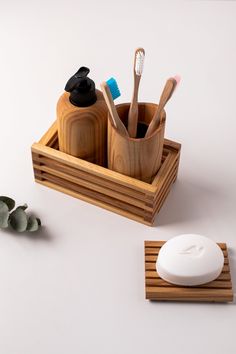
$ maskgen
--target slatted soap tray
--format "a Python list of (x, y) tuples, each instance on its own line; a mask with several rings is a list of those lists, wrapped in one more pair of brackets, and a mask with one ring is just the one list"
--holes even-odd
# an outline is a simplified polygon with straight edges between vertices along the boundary
[(156, 215), (161, 208), (171, 188), (177, 177), (181, 145), (175, 142), (165, 139), (162, 160), (162, 164), (157, 174), (150, 184), (121, 174), (89, 162), (66, 154), (58, 150), (58, 137), (57, 126), (56, 121), (40, 140), (39, 142), (32, 145), (32, 154), (34, 173), (36, 182), (98, 206), (134, 220), (148, 225), (152, 225)]
[(221, 274), (216, 280), (200, 286), (192, 287), (184, 287), (171, 284), (161, 279), (156, 270), (156, 262), (160, 248), (166, 241), (145, 241), (145, 283), (146, 299), (153, 300), (181, 301), (212, 302), (233, 302), (233, 294), (229, 262), (227, 246), (225, 243), (218, 243), (224, 254), (224, 266)]

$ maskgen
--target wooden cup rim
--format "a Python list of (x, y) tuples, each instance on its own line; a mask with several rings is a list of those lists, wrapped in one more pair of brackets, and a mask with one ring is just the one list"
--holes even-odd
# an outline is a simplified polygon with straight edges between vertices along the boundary
[[(124, 135), (119, 132), (110, 121), (110, 119), (108, 119), (109, 122), (113, 130), (114, 129), (116, 132), (116, 134), (120, 135), (120, 136), (129, 141), (140, 143), (141, 142), (145, 142), (151, 139), (161, 131), (165, 125), (166, 119), (166, 113), (164, 109), (163, 108), (162, 118), (161, 122), (159, 126), (150, 136), (141, 138), (133, 138)], [(151, 105), (157, 107), (158, 107), (158, 104), (149, 102), (140, 102), (137, 104), (142, 105)], [(116, 105), (116, 108), (118, 108), (122, 106), (130, 106), (130, 103), (126, 102), (128, 103), (121, 103)], [(109, 115), (110, 115), (109, 111), (108, 114)]]

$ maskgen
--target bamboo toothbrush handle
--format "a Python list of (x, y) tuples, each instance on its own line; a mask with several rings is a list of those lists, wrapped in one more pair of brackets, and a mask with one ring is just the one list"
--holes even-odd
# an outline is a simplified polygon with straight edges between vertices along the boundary
[(134, 88), (132, 100), (130, 106), (128, 117), (128, 132), (130, 137), (135, 138), (136, 138), (137, 133), (138, 117), (138, 92), (141, 76), (135, 74), (134, 77)]
[(171, 97), (177, 84), (176, 80), (172, 78), (168, 80), (167, 81), (161, 96), (160, 99), (159, 104), (157, 108), (153, 118), (147, 130), (145, 137), (148, 137), (153, 134), (153, 133), (157, 128), (160, 122), (160, 119), (161, 113), (165, 106), (168, 101)]
[(101, 87), (104, 97), (106, 103), (110, 114), (109, 117), (110, 120), (112, 125), (117, 129), (119, 133), (123, 135), (128, 136), (128, 133), (124, 125), (120, 119), (119, 117), (116, 109), (114, 103), (110, 90), (105, 81), (101, 85)]
[(138, 117), (138, 93), (139, 85), (143, 70), (145, 54), (145, 50), (140, 47), (135, 50), (134, 63), (133, 71), (134, 77), (134, 87), (132, 99), (129, 110), (128, 119), (128, 132), (130, 137), (132, 138), (136, 138), (137, 133)]

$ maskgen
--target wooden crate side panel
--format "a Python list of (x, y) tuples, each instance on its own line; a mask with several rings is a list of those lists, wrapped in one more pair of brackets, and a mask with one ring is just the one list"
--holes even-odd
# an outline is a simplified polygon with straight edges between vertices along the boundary
[(166, 189), (172, 184), (176, 177), (177, 173), (178, 165), (178, 161), (176, 161), (172, 167), (172, 169), (168, 171), (168, 172), (165, 177), (165, 180), (163, 181), (161, 190), (158, 191), (154, 197), (152, 201), (152, 204), (153, 208), (156, 208), (160, 202), (166, 192)]
[(176, 179), (177, 175), (177, 168), (175, 168), (175, 169), (170, 175), (163, 186), (163, 187), (160, 194), (159, 192), (159, 199), (155, 198), (154, 203), (150, 204), (146, 204), (152, 206), (153, 211), (151, 219), (150, 220), (147, 216), (145, 219), (146, 220), (153, 223), (155, 219), (156, 216), (162, 207), (170, 192), (172, 186)]
[(129, 177), (66, 154), (58, 151), (58, 144), (57, 123), (55, 122), (39, 141), (39, 143), (32, 144), (32, 152), (35, 177), (38, 182), (58, 190), (63, 190), (67, 193), (81, 199), (86, 200), (93, 204), (101, 206), (109, 210), (115, 209), (118, 214), (129, 214), (129, 216), (123, 215), (149, 225), (152, 224), (156, 214), (160, 209), (169, 192), (171, 185), (177, 176), (177, 166), (176, 161), (179, 162), (179, 153), (181, 145), (165, 138), (164, 144), (162, 161), (162, 165), (155, 178), (152, 184), (146, 183)]
[(167, 153), (164, 161), (159, 171), (151, 184), (156, 188), (154, 199), (147, 196), (147, 200), (146, 204), (153, 209), (153, 213), (151, 219), (149, 215), (145, 215), (145, 220), (149, 221), (149, 222), (153, 223), (156, 215), (159, 211), (164, 203), (170, 191), (172, 185), (175, 181), (177, 177), (180, 153), (175, 150), (171, 150), (167, 152)]
[(175, 141), (170, 140), (165, 138), (164, 141), (164, 147), (168, 149), (168, 150), (172, 150), (178, 152), (181, 150), (181, 144)]
[[(128, 187), (122, 185), (118, 185), (119, 190), (116, 195), (116, 193), (112, 193), (111, 196), (116, 199), (119, 195), (118, 201), (122, 201), (127, 202), (141, 209), (130, 210), (129, 206), (123, 205), (126, 211), (132, 212), (135, 215), (141, 216), (144, 222), (149, 225), (153, 224), (156, 214), (159, 210), (167, 196), (170, 188), (166, 190), (165, 184), (162, 192), (159, 196), (162, 202), (159, 201), (159, 209), (155, 209), (156, 205), (153, 205), (154, 197), (152, 197), (156, 194), (147, 193), (145, 194), (141, 192), (133, 190)], [(65, 165), (61, 162), (57, 160), (53, 160), (48, 157), (32, 152), (34, 163), (35, 174), (37, 174), (36, 178), (42, 181), (44, 175), (45, 177), (45, 172), (49, 172), (47, 179), (48, 181), (51, 177), (51, 183), (52, 181), (52, 177), (50, 173), (53, 174), (51, 170), (46, 171), (44, 164), (51, 166), (56, 167), (54, 173), (57, 177), (58, 174), (56, 170), (60, 166), (61, 169), (65, 168), (74, 171), (74, 176), (80, 173), (84, 173), (86, 178), (92, 178), (96, 179), (96, 183), (100, 178), (101, 186), (104, 189), (104, 179), (96, 175), (91, 175), (90, 170), (89, 172), (76, 169), (69, 165)], [(175, 157), (173, 154), (169, 154), (166, 150), (163, 166), (169, 161), (168, 157), (175, 161)], [(117, 184), (109, 180), (105, 180), (105, 184), (109, 183), (113, 185), (112, 190), (117, 189)], [(136, 198), (132, 199), (132, 196), (129, 196), (130, 192), (136, 197), (138, 196), (142, 198), (140, 203)], [(77, 182), (77, 181), (70, 177), (66, 179), (68, 179), (72, 182)], [(66, 178), (66, 174), (64, 175), (59, 172), (60, 176), (58, 177)], [(122, 187), (126, 189), (124, 194), (122, 195), (121, 191)], [(166, 179), (167, 179), (166, 183), (168, 183), (169, 176), (167, 174)], [(113, 206), (117, 207), (116, 202), (114, 205), (114, 199), (113, 199)], [(98, 191), (99, 189), (102, 193), (102, 189), (98, 187)], [(105, 187), (107, 193), (107, 184)], [(81, 184), (79, 180), (78, 184)], [(98, 199), (100, 199), (100, 193)], [(89, 195), (86, 193), (87, 197)], [(143, 199), (145, 201), (143, 204)], [(68, 170), (65, 172), (68, 173)], [(175, 176), (172, 178), (176, 178)]]
[(114, 192), (124, 197), (127, 196), (138, 200), (142, 202), (146, 201), (146, 194), (142, 192), (136, 191), (127, 187), (122, 185), (118, 185), (112, 181), (108, 180), (104, 180), (104, 179), (100, 177), (95, 175), (91, 175), (90, 173), (76, 169), (70, 166), (63, 165), (63, 164), (57, 161), (51, 160), (47, 157), (35, 155), (33, 152), (33, 162), (35, 166), (43, 171), (45, 167), (55, 171), (54, 173), (64, 174), (66, 179), (75, 178), (82, 183), (86, 182), (90, 185), (91, 189), (95, 189), (103, 188), (107, 189), (107, 194)]
[(45, 156), (52, 160), (60, 162), (65, 165), (73, 167), (76, 169), (90, 173), (91, 175), (98, 176), (106, 180), (112, 181), (120, 185), (124, 185), (134, 190), (141, 191), (139, 192), (154, 194), (155, 190), (152, 185), (135, 179), (118, 173), (105, 168), (77, 158), (43, 145), (42, 144), (34, 143), (32, 146), (32, 152), (41, 156)]
[(164, 185), (163, 184), (163, 188), (160, 194), (159, 193), (159, 198), (154, 201), (153, 210), (154, 216), (160, 210), (167, 197), (168, 196), (171, 189), (172, 185), (176, 179), (177, 171), (177, 167), (171, 174)]
[[(45, 159), (46, 158), (35, 156), (33, 154), (35, 174), (38, 175), (35, 177), (41, 180), (43, 177), (48, 180), (55, 183), (55, 178), (53, 182), (52, 180), (52, 176), (59, 177), (63, 180), (71, 182), (87, 188), (95, 192), (95, 191), (99, 192), (99, 199), (101, 199), (101, 193), (106, 196), (114, 198), (119, 201), (122, 201), (129, 204), (128, 208), (133, 205), (142, 209), (139, 213), (139, 215), (143, 215), (144, 220), (149, 223), (153, 223), (155, 212), (153, 212), (153, 206), (149, 206), (149, 203), (144, 202), (145, 196), (143, 193), (141, 196), (141, 200), (131, 197), (127, 193), (123, 194), (119, 192), (114, 192), (114, 188), (112, 189), (107, 188), (107, 185), (105, 188), (97, 185), (94, 180), (91, 184), (86, 180), (89, 179), (89, 175), (87, 175), (85, 180), (73, 176), (78, 175), (78, 171), (75, 171), (74, 175), (71, 176), (71, 171), (68, 172), (69, 167), (67, 167), (66, 173), (60, 172), (58, 167), (58, 163), (56, 163), (56, 168), (54, 169), (41, 164), (43, 160), (45, 164)], [(46, 162), (48, 162), (49, 166), (53, 165), (50, 160), (48, 159)], [(164, 197), (166, 197), (166, 191), (167, 190), (163, 189)], [(123, 207), (127, 210), (127, 206), (124, 203)], [(86, 191), (86, 195), (88, 195), (88, 190), (84, 189)], [(62, 185), (63, 181), (60, 181), (60, 185)], [(113, 199), (113, 205), (116, 203)], [(97, 197), (95, 193), (93, 197)], [(62, 169), (63, 165), (59, 168)], [(162, 194), (159, 196), (162, 197)]]
[(152, 185), (156, 187), (156, 195), (158, 195), (158, 194), (162, 188), (162, 186), (165, 181), (166, 177), (173, 169), (173, 167), (179, 159), (180, 153), (178, 152), (169, 151), (169, 152), (165, 160), (165, 163), (163, 163), (160, 169), (157, 174), (152, 183)]

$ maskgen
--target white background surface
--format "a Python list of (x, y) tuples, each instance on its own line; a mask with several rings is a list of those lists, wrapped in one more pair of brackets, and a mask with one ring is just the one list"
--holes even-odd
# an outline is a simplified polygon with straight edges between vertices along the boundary
[[(180, 1), (176, 2), (144, 1), (34, 1), (0, 0), (0, 97), (1, 101), (0, 152), (1, 159), (0, 194), (13, 196), (19, 204), (26, 202), (41, 218), (44, 225), (43, 232), (37, 235), (17, 235), (4, 231), (0, 231), (0, 354), (93, 354), (193, 353), (234, 354), (235, 350), (236, 309), (234, 304), (205, 304), (151, 303), (145, 300), (143, 244), (144, 240), (166, 240), (180, 233), (201, 233), (216, 241), (227, 242), (230, 249), (230, 262), (234, 283), (236, 270), (236, 221), (235, 214), (236, 192), (235, 141), (236, 117), (235, 89), (236, 75), (236, 3), (232, 1)], [(30, 146), (41, 137), (55, 118), (55, 106), (68, 78), (82, 65), (88, 66), (97, 85), (111, 76), (116, 76), (122, 95), (118, 102), (130, 100), (132, 85), (132, 65), (134, 49), (142, 45), (146, 50), (145, 70), (141, 85), (140, 100), (157, 102), (162, 87), (168, 77), (177, 73), (182, 76), (182, 82), (167, 108), (167, 137), (182, 143), (182, 154), (178, 180), (156, 220), (155, 227), (151, 228), (33, 183)]]

